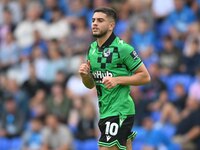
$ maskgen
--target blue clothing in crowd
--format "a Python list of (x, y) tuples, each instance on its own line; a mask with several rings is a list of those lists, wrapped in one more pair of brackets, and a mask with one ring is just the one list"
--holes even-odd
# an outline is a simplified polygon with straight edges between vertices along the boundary
[(171, 26), (175, 27), (178, 31), (182, 32), (186, 32), (188, 28), (188, 25), (194, 22), (195, 20), (196, 22), (196, 17), (194, 13), (190, 8), (185, 6), (181, 11), (178, 11), (176, 10), (171, 13), (167, 19), (167, 20)]

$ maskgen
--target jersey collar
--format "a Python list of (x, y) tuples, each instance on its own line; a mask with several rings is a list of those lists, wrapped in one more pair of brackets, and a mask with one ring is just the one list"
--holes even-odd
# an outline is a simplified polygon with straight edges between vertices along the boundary
[(115, 39), (116, 37), (116, 36), (112, 31), (112, 34), (110, 36), (104, 43), (101, 47), (97, 46), (101, 49), (103, 49), (110, 46)]

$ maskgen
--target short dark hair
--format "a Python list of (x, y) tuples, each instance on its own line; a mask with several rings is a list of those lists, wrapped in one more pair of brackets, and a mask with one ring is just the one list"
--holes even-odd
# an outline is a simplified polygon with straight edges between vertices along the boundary
[(107, 7), (101, 7), (96, 9), (95, 8), (94, 13), (97, 12), (101, 12), (105, 14), (109, 17), (113, 18), (116, 23), (117, 20), (117, 16), (116, 12), (113, 8)]

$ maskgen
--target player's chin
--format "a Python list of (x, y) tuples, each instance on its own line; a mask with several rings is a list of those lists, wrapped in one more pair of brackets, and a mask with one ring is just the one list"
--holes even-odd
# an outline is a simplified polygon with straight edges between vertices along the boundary
[(99, 31), (94, 31), (92, 32), (93, 36), (100, 36), (101, 34), (101, 32)]
[(95, 32), (94, 32), (91, 34), (95, 37), (99, 37), (99, 33)]

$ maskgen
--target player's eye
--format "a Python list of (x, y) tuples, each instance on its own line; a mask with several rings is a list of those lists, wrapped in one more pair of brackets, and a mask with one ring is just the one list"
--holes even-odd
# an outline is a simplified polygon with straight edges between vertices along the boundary
[(93, 24), (95, 21), (98, 22), (103, 22), (105, 20), (102, 18), (96, 18), (98, 19), (93, 18), (92, 21)]
[(101, 18), (98, 19), (99, 22), (103, 22), (105, 20)]

